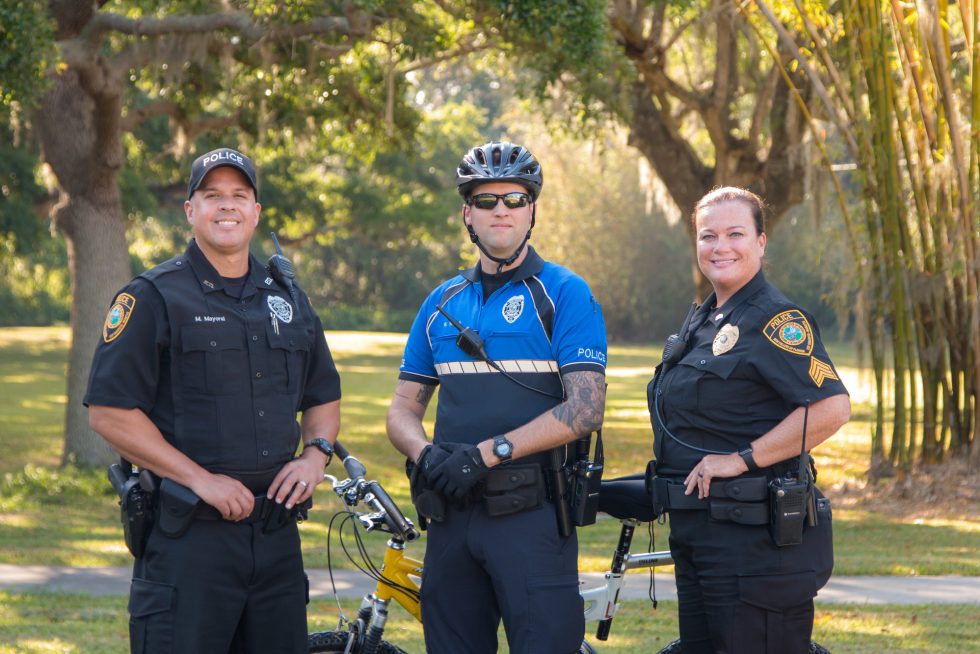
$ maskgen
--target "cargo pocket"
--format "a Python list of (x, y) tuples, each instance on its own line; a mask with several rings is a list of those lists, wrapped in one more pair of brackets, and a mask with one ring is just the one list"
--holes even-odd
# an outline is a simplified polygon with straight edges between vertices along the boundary
[(739, 603), (733, 624), (737, 626), (732, 638), (735, 651), (755, 651), (761, 654), (775, 654), (807, 651), (812, 631), (814, 610), (812, 602), (817, 590), (815, 573), (811, 571), (773, 575), (742, 576), (738, 578)]
[(155, 654), (173, 651), (173, 610), (177, 592), (173, 585), (133, 578), (128, 608), (130, 615), (130, 638), (132, 654)]
[(738, 577), (739, 598), (744, 603), (770, 611), (780, 612), (804, 603), (814, 598), (817, 593), (816, 576), (813, 570), (795, 573), (772, 575), (762, 575), (742, 576)]
[(584, 638), (584, 604), (578, 589), (579, 581), (577, 572), (565, 574), (534, 576), (527, 577), (528, 603), (528, 625), (532, 633), (530, 638), (531, 648), (527, 651), (538, 652), (577, 652)]

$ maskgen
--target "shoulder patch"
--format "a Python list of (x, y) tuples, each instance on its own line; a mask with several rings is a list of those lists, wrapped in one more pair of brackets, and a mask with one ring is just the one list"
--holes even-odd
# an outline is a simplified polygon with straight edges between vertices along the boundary
[(764, 333), (768, 340), (781, 349), (802, 356), (809, 356), (813, 348), (813, 337), (812, 330), (807, 320), (800, 310), (792, 309), (780, 313), (769, 320), (764, 329)]
[(106, 317), (103, 328), (103, 334), (104, 342), (108, 343), (114, 340), (123, 332), (134, 309), (136, 302), (135, 297), (127, 293), (121, 293), (116, 298)]

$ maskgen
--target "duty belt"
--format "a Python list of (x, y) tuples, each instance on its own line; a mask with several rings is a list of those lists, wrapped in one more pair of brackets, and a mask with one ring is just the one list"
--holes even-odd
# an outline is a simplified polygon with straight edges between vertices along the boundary
[(659, 505), (665, 510), (707, 510), (713, 519), (729, 521), (746, 525), (764, 525), (770, 522), (768, 500), (768, 482), (766, 477), (750, 477), (727, 480), (715, 479), (710, 484), (709, 499), (698, 499), (696, 493), (685, 495), (685, 484), (662, 477), (653, 477), (653, 500), (655, 507)]
[[(221, 513), (215, 508), (205, 502), (190, 489), (169, 479), (163, 479), (160, 486), (159, 497), (159, 507), (157, 523), (164, 534), (172, 538), (180, 538), (195, 520), (215, 521), (223, 519)], [(248, 516), (239, 521), (245, 523), (261, 523), (263, 532), (268, 533), (298, 519), (306, 519), (308, 509), (312, 506), (311, 498), (288, 509), (283, 504), (279, 504), (262, 494), (254, 496), (253, 509)]]

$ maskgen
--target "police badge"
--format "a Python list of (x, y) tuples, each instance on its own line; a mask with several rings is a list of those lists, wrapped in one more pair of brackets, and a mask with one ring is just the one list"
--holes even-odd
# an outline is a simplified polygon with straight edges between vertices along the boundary
[(515, 295), (508, 299), (504, 305), (502, 311), (502, 316), (508, 323), (513, 324), (522, 314), (524, 306), (524, 296), (520, 295)]
[(267, 303), (270, 309), (278, 320), (287, 324), (291, 322), (293, 315), (293, 310), (290, 304), (282, 298), (277, 296), (269, 296), (267, 299)]
[(712, 343), (712, 352), (716, 357), (731, 350), (736, 343), (739, 337), (739, 330), (737, 326), (729, 324), (725, 324), (715, 337)]

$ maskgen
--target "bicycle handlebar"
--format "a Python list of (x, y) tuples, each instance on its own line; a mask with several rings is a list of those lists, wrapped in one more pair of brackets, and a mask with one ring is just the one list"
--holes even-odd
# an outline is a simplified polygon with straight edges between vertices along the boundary
[[(391, 497), (377, 481), (366, 481), (365, 476), (367, 472), (365, 466), (357, 459), (350, 455), (349, 451), (339, 441), (334, 444), (334, 452), (341, 460), (350, 478), (360, 487), (363, 482), (364, 497), (375, 510), (383, 514), (385, 522), (393, 534), (407, 541), (413, 541), (419, 537), (420, 533), (404, 515), (397, 506)], [(368, 492), (371, 497), (367, 497)]]

